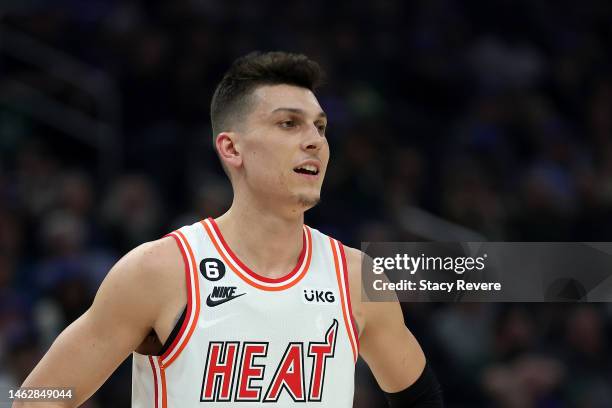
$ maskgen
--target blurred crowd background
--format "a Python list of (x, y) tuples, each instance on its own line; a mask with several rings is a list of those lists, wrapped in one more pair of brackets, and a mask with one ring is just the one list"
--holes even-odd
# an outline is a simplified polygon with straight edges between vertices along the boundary
[[(112, 264), (129, 249), (203, 217), (220, 215), (231, 202), (231, 190), (212, 149), (208, 108), (214, 87), (234, 59), (253, 50), (282, 50), (306, 53), (328, 71), (328, 82), (317, 94), (330, 119), (328, 137), (332, 153), (321, 204), (306, 215), (308, 224), (359, 248), (361, 241), (437, 240), (546, 241), (612, 241), (612, 2), (606, 0), (558, 1), (379, 0), (363, 2), (308, 0), (275, 1), (223, 0), (122, 1), (118, 0), (1, 0), (0, 5), (0, 387), (19, 385), (60, 331), (87, 309), (99, 284)], [(407, 324), (416, 335), (439, 376), (448, 407), (612, 407), (612, 306), (605, 304), (420, 304), (403, 304)], [(90, 407), (129, 407), (132, 363), (129, 358), (85, 406)], [(382, 397), (364, 363), (359, 362), (355, 407), (383, 406)]]

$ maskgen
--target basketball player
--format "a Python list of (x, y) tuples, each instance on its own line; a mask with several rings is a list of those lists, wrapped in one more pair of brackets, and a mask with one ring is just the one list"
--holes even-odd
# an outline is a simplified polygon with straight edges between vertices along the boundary
[(212, 100), (211, 115), (215, 147), (235, 192), (231, 208), (217, 219), (208, 218), (177, 230), (159, 240), (141, 245), (126, 255), (114, 266), (102, 284), (90, 309), (65, 330), (22, 385), (28, 387), (74, 387), (75, 398), (68, 404), (55, 406), (77, 406), (90, 397), (129, 354), (133, 354), (132, 406), (139, 408), (246, 407), (264, 405), (348, 408), (353, 404), (354, 368), (359, 354), (368, 364), (392, 407), (442, 407), (439, 386), (414, 336), (406, 329), (399, 303), (361, 302), (361, 253), (303, 224), (304, 212), (317, 204), (330, 153), (326, 137), (327, 118), (313, 93), (322, 75), (319, 65), (302, 55), (276, 53), (250, 54), (236, 61), (218, 86)]

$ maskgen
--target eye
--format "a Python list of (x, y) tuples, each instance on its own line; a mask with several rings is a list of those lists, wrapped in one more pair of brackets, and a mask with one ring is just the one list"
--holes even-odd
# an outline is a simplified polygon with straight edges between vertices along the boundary
[(280, 122), (279, 125), (282, 128), (292, 128), (296, 126), (296, 122), (293, 120), (287, 120)]
[(320, 133), (324, 135), (326, 130), (326, 125), (324, 124), (319, 124), (321, 125), (317, 125), (317, 128), (319, 132)]

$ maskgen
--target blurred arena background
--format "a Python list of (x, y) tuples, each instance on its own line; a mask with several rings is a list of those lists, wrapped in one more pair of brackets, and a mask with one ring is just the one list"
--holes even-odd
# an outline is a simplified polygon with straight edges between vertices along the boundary
[[(329, 74), (328, 82), (318, 95), (330, 118), (329, 140), (333, 154), (320, 206), (307, 214), (307, 223), (358, 248), (361, 241), (437, 240), (546, 241), (612, 241), (612, 2), (605, 0), (517, 1), (389, 0), (361, 2), (308, 0), (275, 1), (221, 0), (126, 1), (112, 0), (1, 0), (0, 5), (0, 386), (18, 386), (60, 331), (86, 309), (109, 267), (130, 248), (199, 218), (219, 215), (230, 204), (231, 190), (212, 150), (208, 108), (214, 86), (233, 59), (253, 50), (284, 50), (305, 53), (320, 62)], [(612, 407), (612, 306), (605, 304), (438, 304), (403, 304), (407, 324), (422, 344), (443, 385), (448, 407)], [(131, 375), (129, 358), (85, 406), (90, 407), (129, 407)], [(365, 365), (359, 363), (355, 407), (384, 406)]]

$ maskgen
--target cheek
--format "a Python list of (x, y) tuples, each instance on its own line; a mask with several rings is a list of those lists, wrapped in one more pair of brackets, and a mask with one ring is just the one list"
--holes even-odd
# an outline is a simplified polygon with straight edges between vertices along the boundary
[(329, 162), (330, 157), (330, 153), (329, 146), (326, 142), (321, 152), (321, 159), (326, 169)]
[(245, 155), (244, 167), (249, 178), (256, 180), (260, 183), (268, 183), (281, 184), (285, 185), (288, 177), (287, 169), (290, 164), (286, 155), (282, 155), (282, 149), (268, 149), (263, 146), (258, 146), (250, 149), (248, 154)]

